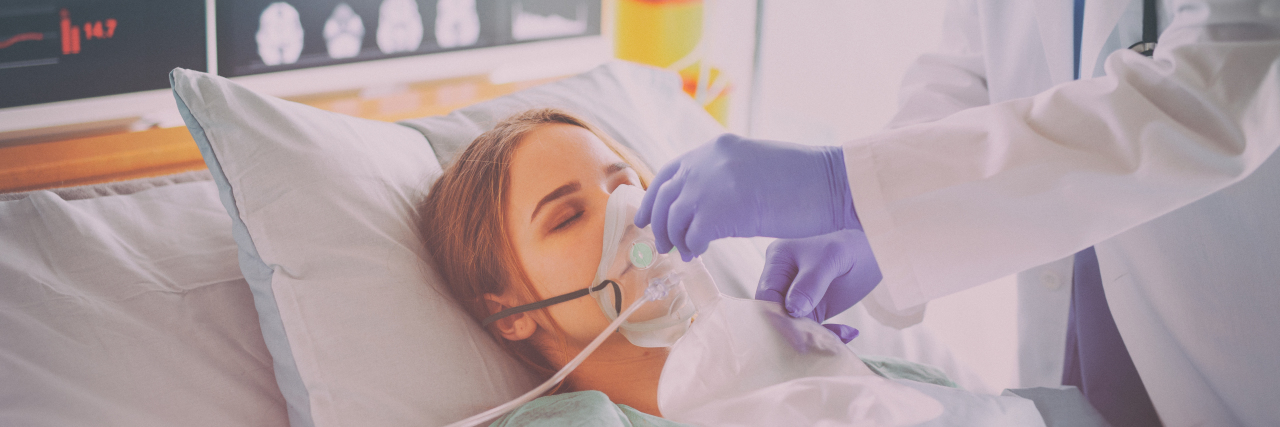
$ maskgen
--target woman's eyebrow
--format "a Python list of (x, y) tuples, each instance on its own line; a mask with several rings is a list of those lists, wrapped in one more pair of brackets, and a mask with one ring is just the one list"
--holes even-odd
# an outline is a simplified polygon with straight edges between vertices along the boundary
[(606, 166), (605, 169), (606, 174), (609, 175), (622, 171), (631, 167), (628, 163), (622, 162), (617, 162)]
[(573, 181), (557, 188), (546, 195), (538, 202), (531, 216), (531, 222), (535, 219), (540, 210), (544, 205), (561, 197), (571, 194), (580, 190), (582, 185), (577, 181)]

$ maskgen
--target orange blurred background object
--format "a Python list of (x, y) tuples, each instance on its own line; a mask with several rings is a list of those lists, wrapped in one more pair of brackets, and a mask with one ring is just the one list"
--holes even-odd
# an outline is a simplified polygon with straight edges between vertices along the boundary
[[(206, 168), (198, 148), (185, 126), (179, 126), (27, 144), (0, 147), (0, 192), (16, 192), (99, 183), (157, 176)], [(500, 84), (492, 84), (486, 76), (469, 76), (410, 84), (396, 90), (374, 96), (363, 95), (358, 91), (346, 91), (296, 97), (290, 100), (323, 109), (353, 116), (390, 122), (419, 117), (447, 114), (455, 109), (555, 80), (550, 78)]]
[(729, 101), (731, 86), (720, 69), (708, 63), (706, 51), (710, 49), (704, 36), (704, 0), (618, 0), (616, 9), (615, 40), (615, 56), (620, 59), (666, 68), (678, 72), (682, 78), (684, 90), (698, 102), (723, 125), (728, 125)]

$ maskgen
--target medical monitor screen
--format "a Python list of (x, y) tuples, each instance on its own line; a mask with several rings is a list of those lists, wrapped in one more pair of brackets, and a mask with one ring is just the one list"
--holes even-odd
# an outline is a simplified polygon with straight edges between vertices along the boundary
[(600, 34), (601, 0), (220, 0), (216, 3), (217, 13), (218, 74), (230, 77), (370, 60)]
[(205, 12), (205, 0), (72, 0), (42, 1), (0, 0), (0, 108), (168, 88), (168, 72), (176, 67), (207, 71)]

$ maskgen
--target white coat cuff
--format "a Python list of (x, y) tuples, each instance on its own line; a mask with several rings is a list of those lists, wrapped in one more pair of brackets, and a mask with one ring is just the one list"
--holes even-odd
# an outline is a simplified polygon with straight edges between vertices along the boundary
[[(881, 190), (882, 186), (875, 162), (874, 144), (881, 143), (874, 138), (865, 138), (847, 142), (844, 146), (845, 166), (855, 209), (884, 278), (877, 289), (884, 289), (876, 300), (890, 313), (896, 313), (900, 316), (917, 317), (911, 313), (923, 312), (923, 304), (928, 300), (920, 288), (907, 245), (896, 227)], [(882, 323), (890, 324), (877, 316)]]

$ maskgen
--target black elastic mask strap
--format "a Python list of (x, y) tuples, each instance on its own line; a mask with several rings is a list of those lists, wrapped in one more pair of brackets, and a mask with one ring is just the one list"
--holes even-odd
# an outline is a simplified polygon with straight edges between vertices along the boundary
[(589, 295), (590, 292), (602, 290), (605, 285), (613, 285), (615, 300), (615, 306), (620, 314), (621, 298), (621, 294), (619, 286), (611, 280), (606, 280), (593, 287), (588, 289), (582, 289), (537, 302), (506, 309), (487, 317), (482, 320), (482, 326), (487, 326), (492, 323), (511, 315), (542, 308), (583, 297)]
[(1154, 49), (1157, 43), (1158, 35), (1158, 15), (1156, 7), (1156, 0), (1144, 0), (1143, 17), (1143, 33), (1142, 40), (1130, 46), (1129, 49), (1133, 50), (1145, 56), (1149, 57), (1153, 56)]

